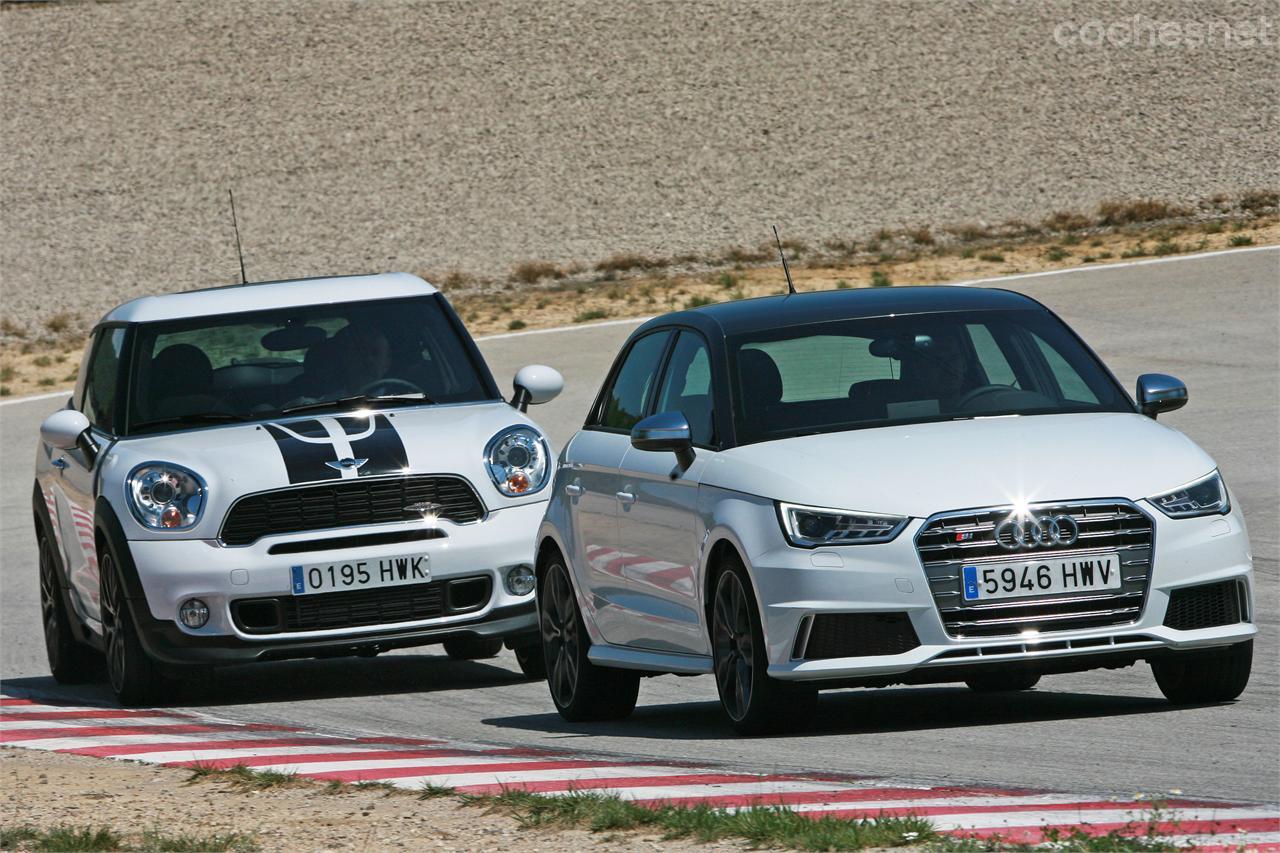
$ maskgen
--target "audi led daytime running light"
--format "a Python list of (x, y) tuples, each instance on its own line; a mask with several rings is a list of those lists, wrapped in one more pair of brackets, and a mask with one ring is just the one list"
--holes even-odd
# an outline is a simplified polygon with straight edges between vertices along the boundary
[(785, 533), (792, 544), (803, 547), (884, 543), (893, 540), (906, 525), (909, 519), (905, 517), (804, 506), (780, 503), (779, 510)]
[(490, 440), (485, 450), (486, 467), (495, 485), (502, 494), (514, 497), (536, 493), (546, 485), (550, 475), (549, 452), (545, 440), (536, 430), (527, 426), (514, 426), (501, 431)]
[(1161, 495), (1148, 498), (1150, 502), (1170, 518), (1186, 518), (1218, 514), (1227, 514), (1230, 510), (1230, 506), (1228, 494), (1219, 472), (1215, 470), (1205, 477)]
[(157, 530), (185, 530), (194, 526), (198, 521), (205, 505), (206, 486), (199, 476), (185, 467), (165, 462), (148, 462), (135, 467), (128, 476), (125, 489), (127, 502), (135, 518), (146, 527)]

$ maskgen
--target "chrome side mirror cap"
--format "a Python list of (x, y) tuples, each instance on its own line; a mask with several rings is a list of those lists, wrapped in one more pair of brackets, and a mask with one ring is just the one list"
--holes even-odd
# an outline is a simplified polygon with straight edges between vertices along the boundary
[(694, 455), (691, 429), (685, 416), (679, 410), (654, 414), (638, 422), (632, 429), (630, 436), (631, 443), (634, 448), (642, 451), (659, 452), (667, 451), (675, 453), (681, 468), (686, 469), (693, 465)]
[(48, 416), (40, 425), (40, 434), (43, 442), (58, 450), (70, 450), (75, 448), (90, 426), (90, 422), (83, 413), (74, 409), (62, 409)]
[(1188, 393), (1185, 384), (1177, 378), (1162, 374), (1143, 374), (1137, 378), (1136, 397), (1142, 414), (1155, 419), (1159, 413), (1172, 411), (1185, 406), (1188, 401)]
[(525, 412), (530, 404), (536, 405), (548, 402), (560, 394), (564, 386), (563, 376), (556, 370), (547, 365), (527, 365), (516, 372), (513, 382), (514, 394), (511, 405)]

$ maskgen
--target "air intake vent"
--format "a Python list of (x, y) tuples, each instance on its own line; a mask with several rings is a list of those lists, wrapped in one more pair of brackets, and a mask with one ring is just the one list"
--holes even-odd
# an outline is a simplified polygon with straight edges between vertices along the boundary
[[(1081, 501), (1056, 504), (1042, 504), (1029, 508), (1034, 515), (1068, 515), (1076, 524), (1079, 536), (1068, 546), (1011, 549), (996, 542), (996, 529), (1015, 512), (1010, 506), (941, 514), (928, 519), (916, 539), (916, 547), (947, 634), (957, 638), (1015, 636), (1027, 631), (1048, 632), (1101, 627), (1131, 623), (1139, 619), (1145, 602), (1151, 568), (1153, 522), (1135, 504), (1118, 501)], [(1020, 560), (1082, 558), (1104, 553), (1119, 554), (1122, 576), (1122, 587), (1103, 591), (966, 603), (961, 596), (961, 571), (964, 566)]]
[(823, 659), (901, 654), (919, 646), (919, 641), (906, 612), (874, 613), (817, 614), (802, 657), (808, 659)]
[(1176, 589), (1172, 592), (1164, 622), (1164, 626), (1178, 630), (1193, 630), (1233, 624), (1241, 622), (1246, 611), (1244, 583), (1233, 580)]

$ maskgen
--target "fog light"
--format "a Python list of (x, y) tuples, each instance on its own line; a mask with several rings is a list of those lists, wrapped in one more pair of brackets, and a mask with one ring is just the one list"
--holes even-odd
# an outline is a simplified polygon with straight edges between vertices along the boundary
[(510, 568), (506, 574), (505, 585), (508, 592), (513, 595), (524, 596), (533, 592), (536, 585), (535, 575), (531, 567), (527, 565), (519, 565)]
[(201, 600), (193, 598), (183, 602), (179, 609), (179, 618), (186, 627), (196, 629), (203, 627), (209, 620), (210, 612), (207, 604)]

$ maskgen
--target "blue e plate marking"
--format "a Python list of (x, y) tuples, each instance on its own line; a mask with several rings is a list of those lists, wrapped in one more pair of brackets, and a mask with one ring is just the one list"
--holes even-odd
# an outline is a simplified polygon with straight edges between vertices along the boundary
[(304, 594), (305, 590), (303, 568), (301, 565), (291, 566), (292, 593), (296, 595)]
[(966, 601), (979, 599), (979, 594), (977, 572), (977, 566), (966, 566), (962, 568), (963, 591), (963, 596)]

